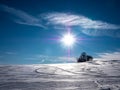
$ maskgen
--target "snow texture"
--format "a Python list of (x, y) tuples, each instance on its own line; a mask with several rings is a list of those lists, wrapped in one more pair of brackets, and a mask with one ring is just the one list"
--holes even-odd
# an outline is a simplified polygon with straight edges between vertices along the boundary
[(60, 64), (45, 64), (27, 65), (0, 65), (0, 90), (120, 90), (120, 60), (113, 60), (105, 61), (95, 60), (97, 61), (92, 61), (80, 63), (76, 63)]

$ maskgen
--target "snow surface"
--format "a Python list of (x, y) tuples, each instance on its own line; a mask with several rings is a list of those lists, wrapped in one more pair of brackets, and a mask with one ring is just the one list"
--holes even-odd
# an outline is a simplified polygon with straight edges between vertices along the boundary
[(77, 63), (59, 64), (45, 64), (27, 65), (0, 65), (0, 90), (120, 90), (120, 60), (115, 60), (103, 61), (97, 60), (95, 61), (85, 62), (81, 63)]

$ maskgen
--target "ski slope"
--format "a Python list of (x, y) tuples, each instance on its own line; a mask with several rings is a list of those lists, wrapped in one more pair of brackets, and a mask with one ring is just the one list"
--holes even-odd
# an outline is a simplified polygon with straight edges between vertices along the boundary
[(120, 60), (109, 60), (103, 61), (97, 60), (95, 61), (86, 62), (80, 63), (76, 63), (58, 64), (43, 64), (25, 65), (0, 65), (0, 90), (120, 90)]

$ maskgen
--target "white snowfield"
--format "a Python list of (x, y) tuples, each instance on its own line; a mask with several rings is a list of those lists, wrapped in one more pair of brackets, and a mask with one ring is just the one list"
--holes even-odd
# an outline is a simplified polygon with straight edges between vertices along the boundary
[(95, 61), (85, 62), (81, 63), (77, 63), (59, 64), (45, 64), (27, 65), (0, 65), (0, 90), (120, 90), (120, 60), (115, 60), (103, 61), (97, 60)]

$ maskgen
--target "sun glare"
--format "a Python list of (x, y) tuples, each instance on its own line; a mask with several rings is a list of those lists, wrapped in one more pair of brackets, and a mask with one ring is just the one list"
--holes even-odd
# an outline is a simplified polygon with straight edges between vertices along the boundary
[(67, 34), (65, 34), (61, 40), (64, 45), (69, 47), (74, 45), (75, 41), (76, 41), (75, 36), (69, 33)]

